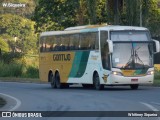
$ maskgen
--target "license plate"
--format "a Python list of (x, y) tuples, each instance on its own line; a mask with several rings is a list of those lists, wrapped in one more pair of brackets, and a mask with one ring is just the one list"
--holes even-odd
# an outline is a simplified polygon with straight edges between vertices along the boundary
[(138, 82), (138, 79), (131, 79), (131, 82)]

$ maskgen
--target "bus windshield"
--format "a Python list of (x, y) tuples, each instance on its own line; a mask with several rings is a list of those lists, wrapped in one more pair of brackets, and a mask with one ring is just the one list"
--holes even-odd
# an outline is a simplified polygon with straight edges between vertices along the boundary
[(133, 43), (114, 43), (114, 45), (113, 47), (114, 51), (112, 55), (112, 67), (116, 68), (127, 69), (135, 69), (148, 68), (153, 66), (153, 58), (152, 54), (153, 50), (153, 46), (152, 43), (139, 43), (133, 42), (135, 43), (131, 42)]

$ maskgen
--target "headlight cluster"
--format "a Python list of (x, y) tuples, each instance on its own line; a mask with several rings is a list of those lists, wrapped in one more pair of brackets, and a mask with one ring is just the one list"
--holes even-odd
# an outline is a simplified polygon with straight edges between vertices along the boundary
[(148, 71), (147, 74), (148, 75), (153, 75), (154, 73), (153, 69), (152, 71)]
[(113, 75), (118, 75), (123, 76), (123, 74), (121, 72), (113, 71), (112, 72)]

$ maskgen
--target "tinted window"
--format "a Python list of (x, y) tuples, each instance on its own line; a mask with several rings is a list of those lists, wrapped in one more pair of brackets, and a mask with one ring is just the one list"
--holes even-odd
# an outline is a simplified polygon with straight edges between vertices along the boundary
[(75, 34), (63, 35), (49, 36), (45, 36), (40, 38), (40, 50), (41, 52), (58, 51), (75, 50), (92, 50), (97, 49), (99, 48), (98, 39), (99, 41), (98, 36), (98, 32), (90, 32), (88, 33)]
[(78, 50), (80, 46), (79, 43), (79, 34), (74, 34), (70, 35), (70, 46), (69, 44), (70, 50)]
[(40, 52), (45, 52), (46, 50), (46, 37), (41, 37), (40, 40)]
[(109, 60), (110, 62), (109, 56), (109, 52), (107, 40), (108, 38), (108, 32), (106, 31), (101, 31), (100, 34), (100, 39), (101, 49), (101, 53), (102, 65), (104, 69), (109, 69), (110, 67), (110, 63)]
[(86, 50), (91, 49), (91, 50), (100, 48), (97, 46), (99, 46), (98, 43), (98, 32), (92, 32), (94, 33), (91, 32), (89, 33), (84, 33), (80, 34), (80, 39), (81, 37), (80, 42), (80, 49), (82, 50)]
[(69, 50), (69, 36), (67, 35), (62, 35), (61, 37), (61, 41), (60, 50), (62, 51)]

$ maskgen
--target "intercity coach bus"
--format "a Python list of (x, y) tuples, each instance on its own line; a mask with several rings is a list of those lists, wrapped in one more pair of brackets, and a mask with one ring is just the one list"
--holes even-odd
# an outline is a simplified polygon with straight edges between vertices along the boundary
[(143, 27), (123, 26), (111, 26), (113, 25), (95, 26), (89, 25), (87, 26), (82, 26), (72, 27), (68, 28), (63, 31), (50, 31), (41, 33), (40, 38), (40, 57), (39, 62), (40, 80), (50, 82), (52, 88), (59, 88), (68, 87), (72, 84), (82, 84), (83, 87), (93, 87), (98, 90), (103, 89), (105, 85), (129, 85), (133, 89), (138, 89), (139, 84), (152, 84), (154, 77), (154, 69), (153, 58), (153, 54), (160, 51), (160, 45), (158, 41), (152, 40), (148, 29)]

